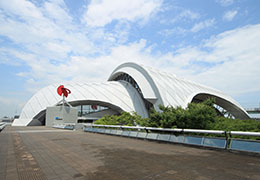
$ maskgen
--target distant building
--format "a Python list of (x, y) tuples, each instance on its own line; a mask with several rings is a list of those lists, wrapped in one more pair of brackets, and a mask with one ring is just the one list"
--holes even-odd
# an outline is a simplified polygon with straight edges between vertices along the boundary
[[(158, 105), (171, 106), (180, 106), (184, 108), (191, 102), (200, 102), (210, 97), (214, 97), (216, 100), (216, 105), (226, 112), (228, 112), (234, 117), (242, 119), (248, 119), (249, 117), (246, 111), (234, 100), (231, 97), (220, 91), (200, 84), (179, 78), (172, 74), (164, 72), (148, 67), (134, 63), (124, 63), (116, 68), (109, 77), (107, 82), (99, 83), (79, 83), (73, 82), (64, 84), (65, 87), (71, 90), (71, 94), (66, 100), (73, 106), (79, 108), (79, 116), (84, 116), (78, 120), (82, 122), (89, 120), (95, 120), (105, 115), (119, 114), (123, 111), (130, 112), (136, 112), (143, 117), (149, 117), (149, 112), (152, 107), (159, 111)], [(54, 106), (60, 101), (61, 97), (56, 93), (56, 89), (61, 84), (53, 84), (42, 89), (35, 94), (26, 104), (23, 108), (20, 117), (14, 120), (13, 126), (41, 125), (45, 125), (45, 115), (47, 106)]]
[(0, 117), (0, 122), (4, 122), (11, 123), (12, 122), (12, 118), (10, 118), (6, 116), (5, 116), (1, 118)]

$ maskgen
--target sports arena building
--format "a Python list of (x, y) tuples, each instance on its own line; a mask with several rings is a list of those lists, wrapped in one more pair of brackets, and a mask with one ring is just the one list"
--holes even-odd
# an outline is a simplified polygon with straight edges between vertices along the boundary
[[(221, 91), (211, 88), (186, 80), (179, 78), (172, 74), (161, 71), (135, 63), (124, 63), (116, 68), (109, 77), (107, 82), (99, 83), (68, 83), (63, 85), (72, 91), (66, 100), (71, 106), (78, 107), (79, 113), (78, 122), (86, 122), (95, 120), (105, 115), (119, 114), (123, 111), (130, 112), (136, 112), (143, 117), (149, 117), (149, 112), (152, 107), (159, 111), (158, 105), (171, 106), (175, 107), (180, 106), (184, 108), (191, 102), (200, 102), (210, 97), (214, 97), (216, 100), (216, 108), (222, 112), (227, 112), (235, 118), (245, 119), (249, 119), (249, 116), (245, 110), (232, 98)], [(27, 102), (23, 108), (19, 119), (14, 119), (13, 126), (45, 125), (45, 121), (46, 107), (59, 105), (58, 103), (61, 98), (56, 92), (59, 84), (54, 84), (44, 88), (39, 91)]]

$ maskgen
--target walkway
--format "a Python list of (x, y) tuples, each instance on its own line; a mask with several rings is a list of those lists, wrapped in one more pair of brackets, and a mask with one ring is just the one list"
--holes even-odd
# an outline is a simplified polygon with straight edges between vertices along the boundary
[(0, 180), (12, 180), (19, 179), (23, 180), (38, 179), (43, 180), (74, 179), (81, 180), (85, 179), (110, 180), (149, 180), (162, 179), (166, 180), (173, 179), (193, 179), (197, 180), (216, 179), (237, 179), (256, 179), (260, 179), (260, 157), (231, 153), (223, 151), (209, 150), (179, 145), (161, 143), (99, 134), (95, 134), (78, 131), (61, 130), (43, 127), (13, 127), (7, 126), (0, 134)]

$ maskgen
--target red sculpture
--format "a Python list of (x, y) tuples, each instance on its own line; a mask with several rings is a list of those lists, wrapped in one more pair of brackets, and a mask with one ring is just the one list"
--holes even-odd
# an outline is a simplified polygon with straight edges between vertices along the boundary
[(60, 96), (64, 95), (62, 96), (68, 97), (68, 93), (69, 94), (72, 92), (70, 90), (66, 88), (62, 85), (60, 85), (57, 90), (57, 92)]
[(91, 105), (91, 107), (93, 110), (97, 110), (97, 105)]

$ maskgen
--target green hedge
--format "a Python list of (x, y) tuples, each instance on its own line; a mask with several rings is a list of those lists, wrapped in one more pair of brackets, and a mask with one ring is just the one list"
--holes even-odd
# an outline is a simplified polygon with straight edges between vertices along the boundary
[(149, 127), (173, 128), (194, 129), (220, 130), (229, 131), (249, 131), (260, 132), (260, 122), (252, 119), (247, 120), (233, 119), (223, 117), (218, 115), (216, 110), (214, 107), (215, 99), (208, 99), (201, 103), (189, 103), (187, 108), (184, 109), (180, 107), (170, 107), (159, 106), (161, 112), (158, 112), (151, 108), (150, 114), (150, 118), (143, 118), (135, 113), (129, 114), (131, 113), (124, 112), (118, 116), (114, 115), (110, 116), (105, 116), (95, 122), (95, 124), (112, 125), (120, 125), (133, 126), (137, 125)]

